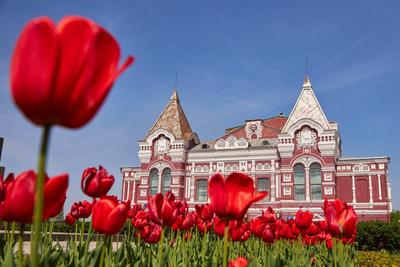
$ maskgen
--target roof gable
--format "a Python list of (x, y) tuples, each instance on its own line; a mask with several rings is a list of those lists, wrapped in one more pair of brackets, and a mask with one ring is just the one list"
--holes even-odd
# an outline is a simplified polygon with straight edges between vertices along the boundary
[(287, 132), (291, 126), (301, 119), (310, 119), (319, 124), (325, 129), (330, 129), (330, 125), (315, 95), (310, 82), (309, 78), (306, 76), (301, 92), (285, 125), (283, 128), (282, 132)]
[(180, 104), (180, 100), (175, 89), (170, 100), (159, 117), (146, 136), (146, 138), (155, 132), (159, 129), (163, 129), (174, 135), (175, 138), (179, 140), (187, 140), (192, 136), (193, 132), (188, 121), (181, 105)]

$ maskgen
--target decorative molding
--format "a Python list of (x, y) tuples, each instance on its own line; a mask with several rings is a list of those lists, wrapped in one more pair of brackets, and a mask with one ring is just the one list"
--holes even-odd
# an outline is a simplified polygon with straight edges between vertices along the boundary
[(291, 187), (283, 187), (283, 195), (287, 196), (290, 195), (291, 195)]
[(352, 168), (353, 172), (361, 172), (370, 171), (370, 166), (367, 164), (365, 164), (361, 162), (359, 162), (359, 163), (353, 166)]
[(296, 134), (296, 138), (297, 148), (312, 148), (316, 149), (317, 147), (317, 136), (316, 132), (312, 130), (309, 126), (303, 126), (301, 130)]
[(230, 149), (247, 148), (249, 145), (248, 141), (244, 138), (242, 137), (238, 139), (234, 135), (230, 135), (225, 139), (221, 138), (215, 143), (214, 148), (217, 150), (226, 149)]
[(246, 122), (245, 131), (246, 131), (246, 135), (247, 139), (253, 139), (252, 136), (256, 135), (256, 139), (261, 138), (262, 134), (261, 133), (262, 128), (261, 121), (249, 121), (251, 122)]
[(327, 195), (333, 195), (333, 187), (331, 186), (325, 186), (324, 189), (324, 194)]

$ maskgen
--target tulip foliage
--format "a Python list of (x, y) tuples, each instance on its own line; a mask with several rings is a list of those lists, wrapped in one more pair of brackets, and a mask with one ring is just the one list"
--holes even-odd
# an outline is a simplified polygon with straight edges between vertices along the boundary
[[(243, 174), (233, 174), (225, 180), (220, 181), (219, 173), (216, 180), (211, 179), (209, 188), (220, 182), (226, 184), (217, 191), (220, 196), (223, 189), (231, 191), (222, 192), (227, 196), (233, 192), (243, 197), (244, 206), (228, 203), (229, 197), (211, 197), (214, 191), (210, 189), (210, 203), (196, 205), (191, 210), (187, 201), (179, 200), (170, 192), (149, 197), (146, 205), (135, 204), (119, 201), (116, 196), (107, 195), (115, 180), (111, 178), (102, 166), (99, 173), (95, 168), (87, 168), (82, 174), (82, 191), (93, 198), (91, 202), (86, 200), (73, 203), (65, 219), (66, 225), (75, 225), (75, 235), (72, 234), (66, 245), (67, 250), (61, 249), (61, 243), (52, 241), (51, 234), (43, 235), (43, 253), (48, 252), (58, 256), (54, 258), (41, 258), (50, 266), (57, 265), (64, 266), (73, 261), (79, 266), (95, 265), (109, 261), (115, 264), (123, 265), (130, 262), (141, 265), (166, 266), (187, 266), (193, 263), (197, 266), (220, 266), (224, 264), (231, 266), (283, 266), (290, 265), (303, 266), (350, 265), (354, 263), (355, 252), (352, 244), (356, 235), (355, 223), (357, 218), (353, 208), (339, 200), (325, 201), (323, 208), (326, 220), (316, 222), (311, 212), (300, 209), (294, 219), (284, 219), (271, 208), (262, 211), (260, 215), (246, 220), (247, 207), (262, 197), (256, 195), (250, 186), (231, 186), (237, 184), (246, 184), (250, 178)], [(19, 183), (33, 183), (34, 172), (30, 171), (16, 177), (10, 175), (0, 183), (0, 216), (4, 220), (26, 223), (31, 222), (33, 208), (10, 212), (9, 198), (18, 196)], [(48, 187), (58, 191), (53, 198), (46, 197), (45, 214), (53, 217), (65, 200), (66, 178), (62, 175), (51, 179), (46, 178), (45, 193)], [(91, 217), (91, 224), (87, 236), (84, 235), (84, 221)], [(228, 243), (228, 261), (223, 261), (225, 236)], [(78, 219), (82, 222), (81, 234), (77, 235)], [(112, 249), (111, 240), (121, 243)], [(24, 214), (25, 210), (29, 210), (29, 214), (19, 217), (14, 214)], [(6, 258), (0, 259), (0, 263), (5, 263)], [(214, 201), (223, 201), (225, 208), (221, 204)], [(215, 213), (215, 207), (221, 211)], [(242, 194), (246, 190), (251, 193)]]

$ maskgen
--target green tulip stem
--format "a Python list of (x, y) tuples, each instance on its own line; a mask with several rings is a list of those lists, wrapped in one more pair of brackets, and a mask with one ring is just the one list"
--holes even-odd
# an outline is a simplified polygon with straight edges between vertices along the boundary
[(223, 267), (227, 267), (228, 259), (228, 241), (229, 227), (227, 224), (225, 227), (224, 235), (224, 239), (223, 256)]
[(164, 236), (164, 228), (162, 228), (161, 233), (160, 242), (159, 240), (158, 249), (158, 262), (157, 262), (159, 267), (163, 267), (162, 261), (163, 253), (162, 248), (163, 250)]
[(83, 218), (81, 222), (81, 227), (80, 240), (81, 245), (83, 242), (84, 229), (85, 223), (85, 219)]
[(23, 245), (24, 229), (24, 225), (22, 222), (20, 225), (20, 230), (18, 244), (18, 266), (24, 266), (23, 259)]
[(50, 133), (51, 126), (49, 125), (43, 127), (38, 163), (38, 170), (36, 183), (35, 194), (35, 200), (34, 209), (33, 236), (31, 248), (31, 267), (37, 267), (39, 263), (39, 245), (41, 234), (41, 227), (43, 214), (44, 200), (44, 186), (46, 163), (47, 155)]
[(90, 222), (90, 226), (89, 227), (87, 239), (86, 239), (84, 248), (83, 265), (86, 266), (86, 261), (89, 248), (90, 243), (92, 238), (93, 233), (92, 222)]

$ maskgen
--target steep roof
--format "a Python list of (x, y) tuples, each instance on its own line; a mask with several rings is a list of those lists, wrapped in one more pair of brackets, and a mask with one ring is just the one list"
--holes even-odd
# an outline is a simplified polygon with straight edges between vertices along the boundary
[(176, 139), (181, 140), (188, 140), (193, 132), (187, 119), (180, 102), (178, 94), (176, 90), (174, 90), (169, 102), (168, 103), (159, 117), (146, 136), (146, 138), (152, 134), (159, 129), (163, 129), (174, 135)]
[(325, 129), (330, 129), (330, 125), (315, 95), (310, 81), (306, 75), (303, 85), (302, 90), (290, 115), (284, 127), (283, 128), (282, 132), (287, 132), (290, 127), (294, 124), (301, 119), (306, 118), (310, 119), (319, 124)]

